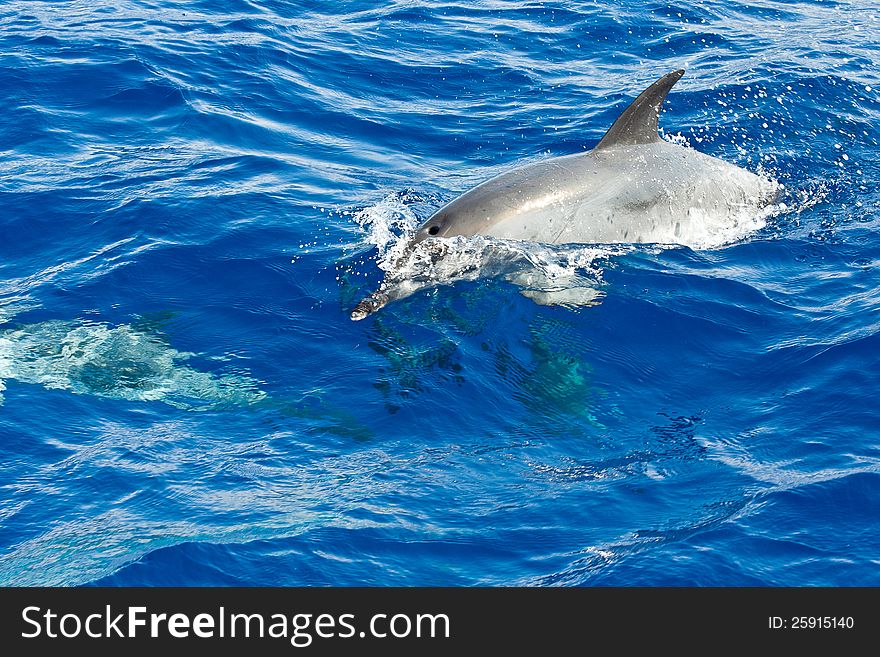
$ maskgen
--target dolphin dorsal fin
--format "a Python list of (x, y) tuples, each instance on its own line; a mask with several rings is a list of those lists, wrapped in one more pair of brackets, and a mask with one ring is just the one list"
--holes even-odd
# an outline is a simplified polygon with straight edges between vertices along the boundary
[(680, 69), (667, 74), (655, 82), (637, 97), (618, 118), (593, 150), (600, 150), (620, 145), (628, 145), (645, 144), (659, 141), (658, 124), (660, 109), (670, 89), (684, 75), (684, 70)]

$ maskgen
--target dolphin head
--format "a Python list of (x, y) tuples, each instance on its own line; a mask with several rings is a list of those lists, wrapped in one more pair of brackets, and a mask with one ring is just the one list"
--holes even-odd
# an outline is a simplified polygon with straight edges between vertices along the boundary
[(418, 290), (431, 285), (435, 274), (434, 270), (449, 250), (446, 240), (430, 239), (442, 235), (445, 226), (439, 221), (434, 221), (435, 215), (420, 227), (406, 245), (403, 250), (390, 264), (389, 270), (379, 289), (361, 300), (351, 312), (349, 317), (354, 321), (358, 321), (374, 313), (389, 303), (409, 296)]
[[(418, 228), (391, 264), (388, 274), (378, 290), (365, 298), (351, 311), (350, 319), (358, 321), (377, 311), (389, 303), (409, 296), (419, 289), (430, 285), (431, 271), (450, 250), (445, 240), (432, 238), (444, 238), (459, 235), (470, 235), (474, 233), (462, 219), (467, 219), (467, 215), (457, 211), (457, 202), (453, 201), (437, 211)], [(405, 270), (410, 272), (406, 277), (400, 273)]]
[(487, 260), (491, 260), (491, 246), (484, 241), (464, 242), (460, 240), (481, 235), (509, 209), (506, 201), (487, 197), (485, 185), (455, 199), (439, 209), (417, 229), (392, 261), (388, 263), (386, 277), (377, 291), (363, 299), (350, 314), (351, 320), (358, 321), (379, 310), (389, 303), (409, 296), (420, 289), (477, 277)]

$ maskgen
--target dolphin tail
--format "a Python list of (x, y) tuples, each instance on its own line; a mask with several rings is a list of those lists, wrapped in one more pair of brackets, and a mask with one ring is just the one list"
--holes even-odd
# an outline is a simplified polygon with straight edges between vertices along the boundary
[(658, 124), (660, 109), (670, 89), (684, 74), (684, 70), (680, 69), (666, 74), (641, 93), (617, 119), (594, 149), (596, 151), (616, 146), (625, 145), (647, 144), (659, 141)]

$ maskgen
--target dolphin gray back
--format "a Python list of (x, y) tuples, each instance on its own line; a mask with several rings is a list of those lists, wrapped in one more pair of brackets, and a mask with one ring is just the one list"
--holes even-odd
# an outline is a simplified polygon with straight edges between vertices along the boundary
[(659, 141), (658, 122), (661, 107), (670, 89), (684, 75), (684, 70), (680, 69), (667, 74), (659, 79), (638, 96), (618, 118), (593, 150), (596, 151), (616, 146), (646, 144)]

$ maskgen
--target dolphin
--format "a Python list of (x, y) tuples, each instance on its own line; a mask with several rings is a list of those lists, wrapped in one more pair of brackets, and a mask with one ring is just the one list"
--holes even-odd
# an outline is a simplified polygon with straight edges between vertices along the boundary
[[(660, 109), (670, 89), (685, 73), (678, 69), (659, 78), (629, 105), (591, 151), (538, 161), (512, 169), (474, 187), (439, 209), (415, 232), (404, 249), (401, 259), (414, 252), (422, 243), (445, 238), (483, 236), (490, 238), (556, 244), (615, 244), (640, 243), (685, 244), (708, 216), (716, 221), (734, 221), (745, 212), (755, 212), (778, 201), (782, 186), (778, 183), (711, 156), (661, 139), (657, 131)], [(390, 273), (377, 291), (361, 301), (350, 314), (352, 320), (360, 320), (392, 301), (407, 296), (421, 286)], [(434, 248), (432, 258), (442, 258), (446, 249)]]

